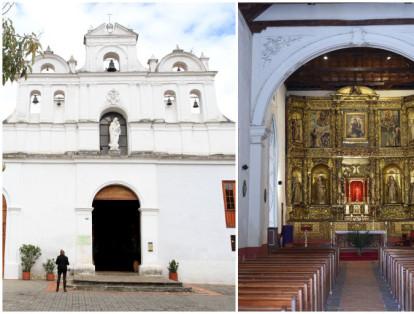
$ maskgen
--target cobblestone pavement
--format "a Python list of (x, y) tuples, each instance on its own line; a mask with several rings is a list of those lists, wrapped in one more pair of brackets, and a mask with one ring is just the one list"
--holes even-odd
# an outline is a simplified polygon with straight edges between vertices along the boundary
[(25, 281), (19, 280), (3, 280), (3, 310), (6, 311), (144, 311), (148, 310), (167, 311), (235, 311), (235, 286), (199, 285), (191, 285), (193, 292), (189, 293), (147, 292), (113, 292), (81, 291), (55, 292), (55, 283), (38, 280)]

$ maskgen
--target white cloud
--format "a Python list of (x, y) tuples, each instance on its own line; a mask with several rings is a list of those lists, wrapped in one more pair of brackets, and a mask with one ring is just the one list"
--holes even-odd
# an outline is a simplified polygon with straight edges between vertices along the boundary
[[(47, 2), (29, 1), (18, 4), (9, 14), (13, 20), (17, 31), (22, 34), (30, 32), (41, 33), (41, 40), (44, 50), (49, 45), (54, 52), (67, 60), (73, 55), (78, 60), (78, 67), (83, 67), (85, 56), (83, 42), (83, 36), (91, 26), (95, 27), (108, 20), (108, 13), (112, 13), (111, 20), (132, 29), (139, 34), (138, 45), (138, 58), (145, 66), (152, 53), (159, 59), (172, 51), (177, 44), (187, 51), (192, 50), (198, 57), (203, 51), (206, 56), (210, 57), (210, 69), (218, 71), (216, 82), (217, 97), (220, 109), (225, 115), (234, 120), (237, 118), (236, 87), (237, 70), (236, 59), (235, 8), (233, 3), (185, 3), (177, 4), (162, 2), (148, 4), (142, 3), (89, 3), (62, 1)], [(14, 93), (8, 89), (3, 92), (3, 100), (15, 102)]]

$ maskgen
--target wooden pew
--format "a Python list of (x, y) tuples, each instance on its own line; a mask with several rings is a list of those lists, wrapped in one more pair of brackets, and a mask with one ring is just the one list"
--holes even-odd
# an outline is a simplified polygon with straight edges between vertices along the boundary
[(399, 307), (402, 311), (414, 311), (414, 250), (411, 248), (400, 248), (396, 249), (392, 248), (380, 248), (380, 266), (381, 274), (388, 284), (389, 284), (392, 294), (398, 303)]
[(286, 248), (278, 250), (267, 256), (252, 260), (248, 259), (239, 264), (239, 311), (323, 311), (329, 294), (332, 290), (338, 270), (339, 259), (337, 249), (310, 249)]

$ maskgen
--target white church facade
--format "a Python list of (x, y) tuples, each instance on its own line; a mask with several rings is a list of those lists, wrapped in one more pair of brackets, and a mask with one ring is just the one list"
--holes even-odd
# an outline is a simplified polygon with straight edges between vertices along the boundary
[(3, 207), (5, 220), (4, 245), (4, 279), (15, 279), (21, 276), (19, 248), (22, 244), (34, 244), (41, 248), (43, 254), (32, 270), (33, 276), (44, 276), (42, 264), (46, 259), (55, 257), (61, 248), (65, 250), (75, 272), (114, 271), (132, 271), (133, 264), (140, 264), (139, 273), (166, 276), (168, 262), (173, 259), (179, 262), (179, 279), (184, 282), (234, 284), (235, 242), (234, 216), (235, 144), (235, 124), (225, 118), (218, 109), (214, 83), (216, 72), (209, 69), (208, 58), (203, 55), (199, 57), (178, 47), (159, 61), (153, 56), (144, 67), (137, 58), (138, 34), (116, 23), (102, 25), (88, 32), (83, 39), (86, 50), (85, 66), (78, 68), (75, 58), (66, 61), (48, 48), (43, 55), (37, 58), (28, 79), (19, 82), (16, 110), (3, 124), (3, 149), (5, 168), (3, 175)]

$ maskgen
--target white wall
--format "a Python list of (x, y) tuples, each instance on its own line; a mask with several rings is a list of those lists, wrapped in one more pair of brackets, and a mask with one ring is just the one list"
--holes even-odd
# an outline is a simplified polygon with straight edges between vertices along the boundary
[[(159, 230), (147, 230), (141, 234), (141, 240), (154, 242), (155, 253), (142, 252), (151, 263), (160, 267), (166, 277), (168, 260), (175, 259), (180, 263), (179, 274), (181, 280), (185, 282), (234, 284), (235, 276), (234, 272), (235, 252), (231, 252), (230, 235), (235, 233), (235, 229), (226, 229), (221, 180), (235, 180), (234, 161), (187, 162), (155, 161), (146, 162), (81, 160), (83, 161), (53, 160), (35, 161), (7, 160), (4, 175), (4, 187), (9, 197), (7, 224), (5, 267), (5, 279), (19, 278), (21, 272), (18, 248), (27, 243), (38, 245), (42, 250), (42, 255), (32, 270), (34, 276), (43, 278), (44, 272), (41, 264), (48, 258), (56, 258), (60, 249), (65, 249), (73, 268), (85, 267), (85, 260), (91, 261), (92, 248), (89, 244), (89, 257), (78, 256), (85, 253), (79, 247), (80, 236), (91, 238), (91, 224), (89, 234), (80, 232), (78, 219), (91, 218), (87, 215), (79, 217), (79, 210), (91, 209), (94, 196), (104, 186), (116, 183), (130, 188), (139, 196), (142, 209), (158, 210), (154, 221)], [(146, 241), (141, 247), (144, 252), (146, 246)], [(142, 218), (143, 228), (147, 227)]]

